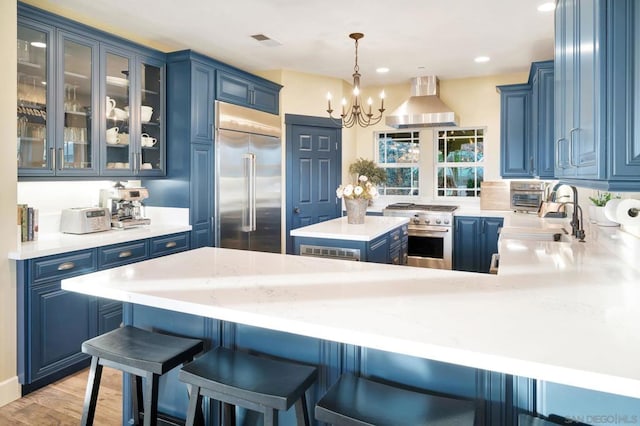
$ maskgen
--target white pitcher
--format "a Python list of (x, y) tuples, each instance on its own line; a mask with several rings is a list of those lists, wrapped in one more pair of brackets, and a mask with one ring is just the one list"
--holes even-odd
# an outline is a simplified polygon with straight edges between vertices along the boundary
[(113, 99), (107, 96), (106, 99), (106, 116), (108, 117), (111, 115), (113, 110), (116, 106), (116, 101)]

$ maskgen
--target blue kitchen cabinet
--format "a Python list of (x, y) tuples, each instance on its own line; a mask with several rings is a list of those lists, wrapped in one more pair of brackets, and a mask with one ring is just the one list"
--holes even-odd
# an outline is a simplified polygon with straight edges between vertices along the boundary
[(81, 344), (86, 340), (119, 327), (122, 321), (122, 302), (99, 298), (66, 291), (61, 288), (61, 280), (88, 273), (124, 265), (189, 249), (189, 232), (182, 232), (167, 235), (72, 252), (19, 261), (17, 265), (18, 359), (18, 374), (24, 395), (89, 365), (89, 357), (81, 353)]
[(454, 219), (454, 239), (453, 262), (453, 269), (463, 271), (488, 273), (491, 261), (491, 255), (498, 252), (498, 246), (499, 231), (503, 224), (503, 218), (497, 217), (484, 217), (456, 216)]
[(553, 117), (553, 61), (541, 61), (532, 64), (528, 83), (497, 86), (501, 99), (500, 123), (501, 129), (501, 176), (505, 178), (554, 178), (554, 166), (553, 133), (554, 126)]
[(75, 252), (56, 255), (18, 262), (17, 275), (18, 349), (18, 375), (24, 394), (61, 378), (88, 365), (88, 357), (80, 352), (81, 342), (97, 335), (97, 298), (61, 290), (61, 279), (97, 271), (97, 256), (95, 248)]
[(279, 93), (281, 86), (271, 82), (249, 75), (242, 75), (238, 72), (231, 72), (221, 69), (217, 71), (217, 95), (215, 99), (244, 106), (275, 114), (279, 114)]
[[(18, 176), (22, 181), (56, 177), (84, 179), (102, 177), (121, 178), (164, 175), (165, 161), (165, 54), (139, 45), (79, 23), (22, 3), (18, 3), (18, 44), (30, 37), (46, 43), (46, 49), (31, 48), (28, 53), (18, 57), (19, 78), (23, 80), (18, 82), (19, 114), (22, 108), (26, 120), (26, 129), (19, 128)], [(106, 129), (118, 127), (119, 143), (106, 143)], [(39, 77), (40, 88), (24, 96), (27, 79), (33, 87), (36, 82), (35, 77)], [(144, 134), (156, 140), (154, 146), (142, 146), (140, 137)], [(142, 118), (141, 106), (154, 108), (150, 118)], [(35, 76), (36, 70), (41, 70), (41, 75)]]
[(559, 0), (556, 8), (555, 75), (555, 102), (556, 176), (564, 182), (590, 188), (613, 191), (640, 191), (640, 145), (637, 141), (638, 116), (636, 101), (640, 76), (640, 69), (638, 61), (639, 37), (636, 28), (640, 19), (639, 4), (630, 0), (615, 1), (607, 0)]
[(535, 169), (533, 176), (542, 179), (553, 179), (555, 170), (554, 131), (554, 61), (544, 61), (532, 64), (530, 78), (532, 81), (532, 121), (531, 125), (532, 135), (532, 140), (535, 160), (534, 165)]
[(518, 85), (499, 86), (501, 101), (500, 123), (501, 139), (500, 149), (501, 163), (501, 175), (505, 178), (530, 177), (533, 173), (533, 152), (531, 148), (531, 87), (527, 84)]
[(167, 102), (169, 106), (167, 126), (167, 158), (166, 180), (145, 179), (142, 184), (149, 189), (150, 197), (145, 204), (153, 206), (189, 208), (189, 221), (192, 228), (190, 239), (191, 248), (215, 245), (213, 231), (215, 182), (214, 177), (214, 123), (215, 75), (218, 62), (191, 51), (180, 51), (167, 55)]
[(555, 88), (560, 99), (556, 104), (557, 109), (556, 128), (556, 176), (589, 179), (603, 179), (605, 160), (604, 155), (605, 105), (605, 35), (604, 30), (605, 0), (560, 0), (556, 10), (556, 71)]

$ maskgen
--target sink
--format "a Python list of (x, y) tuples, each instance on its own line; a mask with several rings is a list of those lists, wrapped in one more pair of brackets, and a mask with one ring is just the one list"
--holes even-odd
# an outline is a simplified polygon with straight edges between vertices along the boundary
[(559, 242), (563, 242), (567, 243), (572, 241), (572, 238), (564, 228), (531, 228), (503, 227), (500, 232), (500, 239), (510, 239), (523, 240), (536, 241)]

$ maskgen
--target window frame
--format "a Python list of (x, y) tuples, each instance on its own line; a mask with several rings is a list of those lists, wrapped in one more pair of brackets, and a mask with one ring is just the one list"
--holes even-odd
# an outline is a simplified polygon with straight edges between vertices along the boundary
[[(411, 187), (390, 187), (385, 183), (378, 186), (378, 191), (381, 196), (390, 196), (419, 197), (421, 194), (420, 186), (421, 162), (421, 149), (420, 145), (421, 139), (421, 134), (420, 129), (395, 129), (391, 130), (382, 130), (374, 132), (374, 160), (377, 166), (386, 170), (393, 169), (410, 169), (410, 173)], [(418, 153), (414, 161), (408, 162), (382, 162), (380, 156), (380, 146), (381, 136), (396, 134), (406, 134), (410, 134), (409, 138), (402, 138), (398, 137), (398, 140), (406, 139), (407, 141), (415, 144), (418, 148)], [(401, 191), (408, 190), (407, 194), (389, 193), (391, 191)], [(388, 155), (387, 146), (384, 151)]]
[[(433, 128), (433, 193), (434, 199), (449, 200), (464, 200), (479, 199), (481, 195), (481, 184), (484, 179), (486, 171), (485, 154), (487, 131), (487, 126), (468, 126), (470, 127)], [(470, 131), (474, 130), (474, 156), (477, 161), (469, 162), (463, 162), (439, 161), (439, 139), (441, 139), (440, 132), (444, 132), (457, 131)], [(439, 184), (438, 173), (440, 169), (461, 169), (464, 168), (472, 168), (473, 172), (475, 187), (466, 189), (454, 188), (440, 187)], [(478, 161), (478, 145), (482, 144), (481, 157)], [(458, 138), (454, 136), (452, 137), (445, 137), (445, 143)], [(478, 175), (478, 169), (482, 169), (481, 176)], [(457, 194), (446, 194), (447, 190)], [(468, 138), (471, 136), (465, 135), (460, 137)], [(478, 131), (482, 131), (482, 135), (478, 135)], [(446, 195), (439, 195), (443, 191)], [(482, 137), (481, 143), (477, 140)]]

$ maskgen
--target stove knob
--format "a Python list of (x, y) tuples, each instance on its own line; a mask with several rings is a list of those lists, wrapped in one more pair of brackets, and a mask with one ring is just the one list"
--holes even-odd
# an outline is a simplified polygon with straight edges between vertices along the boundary
[(448, 225), (450, 223), (448, 219), (445, 219), (444, 222), (445, 225)]
[(420, 219), (417, 217), (415, 218), (413, 218), (413, 222), (414, 224), (418, 224), (420, 223)]
[(436, 224), (441, 224), (441, 220), (440, 219), (436, 219)]
[(425, 223), (428, 224), (430, 223), (430, 219), (425, 219)]

